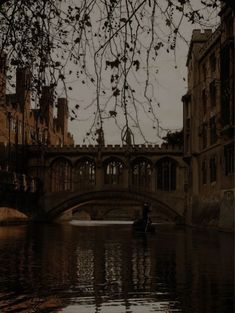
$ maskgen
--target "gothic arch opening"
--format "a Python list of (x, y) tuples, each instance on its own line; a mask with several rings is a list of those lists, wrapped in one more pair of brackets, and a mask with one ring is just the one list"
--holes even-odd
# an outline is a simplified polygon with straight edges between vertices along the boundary
[(87, 159), (82, 159), (77, 162), (74, 169), (74, 189), (77, 190), (81, 190), (88, 189), (94, 186), (96, 181), (95, 177), (96, 173), (95, 162), (91, 159), (85, 158)]
[(50, 167), (51, 187), (51, 191), (54, 192), (67, 191), (71, 191), (72, 189), (72, 166), (69, 160), (68, 160), (64, 158), (60, 158), (55, 160), (54, 160)]
[(112, 158), (112, 159), (107, 160), (104, 165), (104, 183), (107, 185), (119, 185), (123, 183), (123, 177), (124, 165), (121, 160), (120, 160), (116, 158)]
[(168, 158), (161, 158), (156, 164), (156, 187), (158, 190), (169, 191), (175, 191), (176, 189), (177, 182), (176, 173), (177, 167), (177, 163), (174, 159)]
[(137, 188), (147, 190), (151, 190), (151, 182), (152, 170), (152, 166), (151, 162), (147, 159), (144, 159), (140, 158), (142, 159), (137, 159), (132, 162), (131, 170), (132, 172), (132, 184), (134, 188)]

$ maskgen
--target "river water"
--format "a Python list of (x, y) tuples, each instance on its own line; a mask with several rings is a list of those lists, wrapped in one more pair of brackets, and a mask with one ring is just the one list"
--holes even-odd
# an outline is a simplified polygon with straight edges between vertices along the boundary
[(137, 313), (160, 312), (169, 313), (173, 312), (198, 313), (233, 313), (234, 264), (233, 253), (233, 236), (229, 234), (191, 229), (181, 229), (170, 226), (157, 226), (155, 234), (134, 234), (129, 224), (75, 223), (59, 225), (55, 224), (1, 227), (0, 232), (0, 312), (31, 312), (98, 313)]

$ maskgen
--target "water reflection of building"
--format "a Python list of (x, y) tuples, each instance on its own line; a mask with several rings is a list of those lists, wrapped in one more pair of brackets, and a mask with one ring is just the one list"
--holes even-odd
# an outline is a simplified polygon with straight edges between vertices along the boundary
[(147, 245), (147, 240), (144, 235), (142, 238), (140, 237), (137, 245), (133, 246), (132, 257), (132, 279), (133, 289), (138, 292), (150, 290), (151, 284), (151, 277), (153, 277), (153, 273), (151, 273), (151, 270), (153, 270), (152, 262), (150, 252)]
[(105, 245), (105, 280), (110, 287), (108, 292), (112, 293), (116, 293), (120, 294), (122, 291), (123, 286), (122, 273), (123, 269), (122, 266), (122, 262), (119, 261), (123, 259), (122, 248), (122, 247), (120, 243), (107, 242)]
[[(156, 235), (134, 237), (131, 231), (124, 227), (93, 227), (82, 228), (65, 226), (51, 225), (44, 227), (40, 226), (28, 228), (12, 237), (0, 231), (0, 288), (5, 297), (0, 299), (0, 310), (4, 312), (4, 308), (10, 305), (29, 305), (29, 297), (35, 303), (53, 308), (53, 312), (69, 307), (90, 307), (94, 311), (101, 312), (118, 303), (124, 312), (130, 312), (137, 303), (139, 308), (147, 304), (149, 309), (162, 311), (171, 310), (183, 312), (208, 312), (223, 313), (232, 312), (231, 307), (233, 276), (233, 238), (229, 239), (228, 235), (198, 233), (191, 230), (185, 231), (177, 231), (170, 229), (158, 230)], [(7, 292), (15, 294), (7, 298)]]

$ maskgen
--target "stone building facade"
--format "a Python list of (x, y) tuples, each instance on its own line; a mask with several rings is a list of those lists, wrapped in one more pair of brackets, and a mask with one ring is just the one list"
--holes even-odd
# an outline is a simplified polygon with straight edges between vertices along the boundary
[(184, 151), (184, 156), (189, 166), (188, 197), (188, 220), (195, 224), (202, 225), (209, 225), (225, 229), (232, 229), (234, 221), (234, 198), (235, 194), (234, 181), (234, 103), (235, 99), (234, 94), (234, 51), (235, 23), (234, 12), (224, 5), (221, 11), (221, 21), (220, 25), (216, 31), (207, 30), (203, 32), (199, 30), (194, 30), (192, 36), (187, 62), (188, 72), (188, 93), (182, 98), (183, 102), (184, 140), (185, 144)]
[(41, 97), (39, 104), (39, 108), (35, 109), (31, 109), (31, 92), (30, 88), (31, 82), (31, 74), (28, 68), (17, 69), (16, 74), (16, 89), (14, 94), (6, 94), (6, 56), (2, 55), (0, 58), (0, 126), (0, 144), (11, 145), (21, 144), (30, 145), (36, 144), (55, 145), (73, 145), (74, 141), (72, 136), (68, 131), (68, 104), (66, 98), (59, 98), (57, 101), (57, 116), (54, 115), (54, 91), (52, 87), (48, 86), (43, 86)]

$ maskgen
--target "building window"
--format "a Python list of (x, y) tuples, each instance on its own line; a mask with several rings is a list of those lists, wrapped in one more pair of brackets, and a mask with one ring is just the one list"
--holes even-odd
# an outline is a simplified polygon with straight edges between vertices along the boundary
[(190, 132), (190, 127), (191, 121), (190, 123), (190, 118), (187, 118), (186, 121), (186, 131), (189, 132)]
[(0, 55), (0, 73), (1, 73), (5, 74), (6, 72), (6, 59), (5, 55)]
[(106, 164), (105, 169), (105, 184), (113, 185), (117, 185), (122, 183), (123, 181), (123, 163), (118, 160), (113, 160)]
[(157, 162), (157, 189), (167, 191), (172, 191), (176, 190), (176, 163), (174, 160), (168, 159), (164, 159)]
[(217, 178), (217, 174), (216, 163), (216, 157), (212, 157), (210, 160), (210, 182), (215, 182)]
[(224, 148), (224, 157), (225, 171), (225, 175), (229, 175), (234, 174), (234, 161), (235, 163), (234, 154), (234, 143), (227, 145)]
[(71, 177), (72, 173), (72, 169), (71, 165), (69, 161), (65, 159), (59, 159), (55, 161), (54, 161), (51, 167), (51, 190), (52, 192), (69, 191), (72, 189), (72, 181)]
[(216, 143), (217, 139), (217, 135), (216, 122), (216, 118), (215, 116), (211, 118), (210, 121), (210, 144), (212, 144)]
[(77, 163), (75, 167), (74, 176), (74, 187), (77, 191), (77, 189), (86, 189), (91, 187), (95, 185), (95, 175), (96, 173), (95, 168), (95, 164), (93, 160), (91, 160), (85, 159), (87, 160), (82, 160)]
[(190, 118), (190, 101), (186, 100), (185, 105), (185, 112), (186, 118)]
[(223, 126), (229, 125), (230, 123), (234, 123), (234, 70), (233, 72), (234, 64), (234, 47), (227, 45), (222, 49), (221, 54), (221, 109), (221, 122)]
[(231, 18), (229, 18), (225, 21), (226, 35), (229, 39), (231, 37), (232, 39), (234, 34), (233, 31), (233, 18), (229, 17)]
[(215, 107), (216, 105), (216, 95), (217, 91), (216, 90), (216, 86), (215, 81), (212, 81), (210, 84), (210, 101), (211, 107)]
[(186, 138), (185, 149), (186, 153), (189, 153), (190, 151), (190, 135), (188, 134), (187, 133)]
[(203, 109), (202, 107), (203, 111), (204, 116), (205, 115), (207, 111), (207, 96), (205, 88), (202, 92), (202, 105)]
[(206, 160), (203, 160), (202, 165), (202, 169), (201, 167), (202, 173), (202, 184), (207, 184), (207, 164)]
[(210, 68), (212, 73), (216, 71), (216, 57), (214, 52), (210, 57)]
[(18, 124), (18, 132), (20, 136), (22, 133), (22, 123), (19, 119)]
[(12, 118), (11, 123), (11, 131), (14, 132), (16, 131), (16, 120)]
[(202, 69), (202, 75), (203, 75), (202, 79), (205, 83), (206, 81), (207, 75), (207, 71), (206, 64), (203, 64)]
[(207, 146), (207, 125), (205, 122), (202, 126), (202, 147), (204, 150)]
[(151, 187), (151, 182), (152, 168), (150, 162), (147, 160), (138, 160), (136, 161), (135, 161), (132, 167), (132, 180), (133, 186), (140, 188), (146, 189), (150, 189)]

